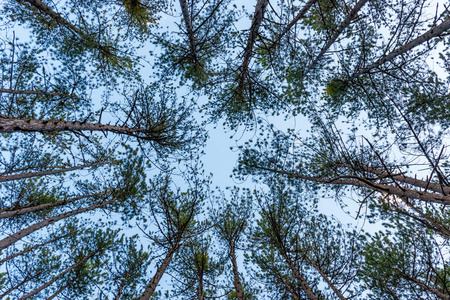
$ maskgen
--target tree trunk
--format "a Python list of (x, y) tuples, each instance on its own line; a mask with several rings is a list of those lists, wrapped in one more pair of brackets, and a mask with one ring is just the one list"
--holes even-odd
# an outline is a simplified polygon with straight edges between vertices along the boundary
[(239, 90), (243, 89), (244, 82), (246, 77), (247, 77), (248, 69), (253, 50), (254, 44), (258, 35), (259, 29), (263, 19), (265, 11), (269, 1), (267, 0), (258, 0), (256, 5), (251, 27), (246, 46), (244, 52), (243, 58), (243, 62), (240, 68)]
[(71, 95), (54, 92), (46, 92), (37, 90), (33, 91), (25, 90), (20, 90), (6, 89), (0, 88), (0, 93), (16, 94), (35, 95), (55, 96), (63, 97), (76, 98), (78, 98), (74, 95)]
[(308, 176), (290, 172), (259, 167), (253, 167), (259, 169), (260, 169), (301, 179), (314, 182), (337, 185), (344, 185), (368, 188), (375, 191), (401, 197), (406, 197), (412, 199), (417, 199), (426, 202), (449, 205), (450, 203), (450, 195), (446, 195), (435, 193), (424, 192), (402, 187), (398, 187), (387, 184), (380, 184), (372, 182), (371, 179), (362, 178), (355, 176), (341, 176), (329, 179), (325, 178)]
[(369, 1), (367, 0), (360, 0), (350, 12), (345, 19), (342, 24), (338, 27), (333, 35), (330, 39), (325, 45), (322, 49), (320, 53), (316, 56), (314, 60), (309, 63), (302, 75), (302, 81), (307, 75), (315, 66), (334, 43), (343, 31), (349, 26), (351, 22), (364, 5)]
[(10, 211), (2, 213), (0, 213), (0, 219), (2, 219), (16, 216), (21, 215), (32, 212), (51, 208), (64, 205), (67, 204), (86, 198), (97, 196), (105, 195), (105, 193), (96, 193), (98, 194), (93, 194), (80, 196), (64, 200), (48, 203), (43, 204), (34, 206), (26, 207)]
[(289, 266), (289, 267), (294, 274), (294, 276), (302, 289), (310, 300), (319, 300), (319, 298), (314, 292), (307, 281), (306, 280), (301, 274), (290, 258), (290, 256), (284, 251), (280, 249), (282, 254)]
[(26, 253), (30, 251), (34, 250), (47, 244), (51, 243), (67, 236), (69, 235), (63, 235), (40, 244), (34, 246), (21, 251), (11, 255), (5, 258), (0, 260), (0, 264), (4, 263), (4, 262), (9, 260)]
[(27, 3), (39, 10), (42, 13), (49, 16), (59, 24), (69, 29), (74, 33), (78, 35), (82, 38), (90, 42), (94, 43), (97, 47), (101, 48), (101, 47), (97, 42), (93, 40), (91, 36), (85, 33), (80, 29), (62, 17), (61, 15), (54, 11), (44, 3), (42, 1), (38, 0), (16, 0), (17, 2), (22, 3)]
[(450, 194), (450, 187), (435, 183), (414, 178), (400, 174), (397, 174), (371, 167), (365, 167), (364, 170), (382, 177), (391, 178), (392, 180), (412, 185), (418, 187), (422, 188), (425, 190), (429, 190), (437, 193)]
[(236, 291), (236, 295), (238, 300), (244, 300), (244, 295), (242, 286), (240, 281), (237, 263), (236, 259), (235, 248), (234, 242), (231, 242), (230, 251), (230, 257), (232, 264), (234, 279), (234, 284)]
[(11, 292), (17, 289), (24, 284), (29, 281), (35, 278), (40, 276), (43, 273), (38, 273), (30, 277), (27, 277), (21, 282), (15, 286), (14, 286), (1, 295), (0, 294), (0, 299), (2, 299)]
[[(1, 175), (0, 178), (0, 182), (4, 182), (22, 179), (36, 177), (50, 175), (81, 169), (104, 164), (109, 162), (96, 162), (94, 163), (86, 164), (84, 165), (65, 168), (60, 169), (43, 171), (37, 172), (30, 172), (11, 175)], [(1, 124), (1, 120), (0, 118), (0, 122)]]
[(46, 288), (71, 271), (80, 265), (86, 262), (89, 258), (93, 257), (96, 253), (97, 252), (92, 252), (92, 253), (87, 256), (86, 256), (81, 260), (78, 262), (74, 264), (63, 272), (58, 275), (43, 285), (18, 299), (19, 300), (23, 300), (27, 299), (40, 292), (44, 289)]
[(161, 140), (160, 136), (161, 130), (153, 128), (146, 129), (140, 128), (132, 128), (125, 126), (106, 125), (98, 123), (89, 123), (74, 121), (64, 121), (42, 120), (30, 120), (10, 118), (8, 116), (0, 115), (0, 132), (4, 133), (23, 132), (38, 132), (42, 133), (49, 132), (57, 132), (68, 131), (72, 132), (83, 131), (89, 131), (112, 132), (118, 134), (129, 135), (140, 139), (156, 141)]
[(53, 295), (46, 299), (46, 300), (50, 300), (55, 298), (56, 297), (65, 289), (73, 282), (71, 282), (67, 283), (67, 284), (63, 286), (54, 293)]
[(115, 300), (120, 300), (120, 297), (126, 284), (128, 278), (130, 274), (129, 271), (121, 282), (117, 293), (114, 299)]
[(416, 278), (408, 276), (408, 275), (402, 272), (400, 272), (402, 276), (403, 277), (407, 280), (413, 282), (421, 287), (422, 289), (430, 291), (438, 297), (444, 300), (450, 300), (450, 296), (443, 293), (429, 286)]
[(308, 260), (311, 264), (319, 273), (322, 277), (327, 283), (330, 287), (335, 293), (338, 297), (338, 298), (342, 300), (346, 300), (348, 299), (344, 297), (340, 291), (326, 275), (313, 261), (309, 260)]
[(288, 291), (291, 295), (294, 300), (300, 300), (300, 296), (296, 293), (288, 283), (281, 273), (276, 268), (275, 272), (279, 275), (278, 276)]
[(382, 57), (372, 64), (362, 69), (354, 74), (349, 78), (350, 80), (354, 79), (363, 74), (369, 73), (372, 70), (379, 67), (385, 63), (391, 61), (395, 58), (420, 45), (434, 38), (439, 36), (446, 31), (450, 29), (450, 17), (445, 19), (441, 24), (431, 29), (422, 35), (413, 40), (405, 45), (398, 48), (393, 51), (387, 55)]
[(92, 210), (98, 208), (102, 207), (114, 201), (116, 198), (112, 199), (112, 200), (98, 204), (92, 205), (92, 206), (64, 213), (44, 220), (40, 222), (30, 226), (0, 241), (0, 250), (6, 248), (11, 245), (15, 243), (24, 237), (40, 229), (60, 220), (74, 215)]
[(188, 6), (186, 2), (186, 0), (179, 0), (180, 5), (182, 12), (184, 21), (186, 28), (190, 46), (190, 51), (193, 58), (195, 62), (197, 61), (196, 44), (195, 38), (193, 30), (192, 21), (189, 14)]
[(155, 291), (156, 288), (159, 282), (170, 262), (174, 253), (178, 250), (179, 246), (179, 242), (177, 242), (167, 253), (165, 258), (157, 270), (156, 273), (148, 285), (144, 292), (138, 300), (149, 300)]

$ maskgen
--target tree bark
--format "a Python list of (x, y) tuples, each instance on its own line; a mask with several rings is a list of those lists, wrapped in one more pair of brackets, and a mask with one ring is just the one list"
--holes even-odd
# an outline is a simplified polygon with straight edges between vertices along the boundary
[(396, 181), (412, 185), (418, 187), (422, 188), (425, 190), (429, 190), (437, 193), (450, 194), (450, 187), (430, 182), (402, 175), (403, 174), (396, 174), (386, 171), (370, 167), (364, 169), (369, 172), (383, 177), (390, 178)]
[(27, 3), (38, 10), (42, 13), (49, 16), (59, 24), (69, 29), (74, 33), (81, 37), (82, 39), (86, 40), (95, 44), (97, 48), (102, 49), (103, 47), (97, 42), (93, 39), (91, 35), (87, 34), (77, 27), (68, 21), (59, 14), (51, 9), (51, 8), (41, 1), (39, 0), (15, 0), (22, 4)]
[(190, 49), (191, 54), (195, 62), (196, 60), (197, 62), (196, 43), (195, 38), (193, 30), (192, 21), (189, 14), (188, 6), (186, 2), (186, 0), (179, 0), (180, 5), (182, 12), (183, 17), (186, 28), (189, 41)]
[(115, 300), (120, 300), (120, 297), (126, 284), (128, 278), (130, 274), (129, 271), (121, 282), (117, 293), (114, 299)]
[(63, 272), (58, 275), (43, 285), (18, 299), (19, 300), (24, 300), (29, 298), (35, 295), (43, 290), (71, 271), (80, 265), (86, 262), (89, 258), (93, 257), (96, 253), (97, 252), (92, 252), (92, 253), (87, 256), (86, 256), (81, 260), (78, 262), (74, 264)]
[(441, 24), (427, 31), (427, 32), (408, 43), (396, 49), (387, 55), (382, 57), (372, 64), (360, 70), (354, 74), (349, 78), (350, 80), (354, 79), (360, 75), (368, 73), (374, 69), (379, 67), (385, 63), (391, 61), (397, 57), (422, 44), (434, 38), (439, 36), (446, 31), (450, 29), (450, 17), (444, 20)]
[(311, 264), (319, 273), (322, 277), (327, 283), (330, 287), (335, 293), (338, 297), (339, 299), (343, 300), (347, 300), (347, 298), (343, 296), (339, 289), (338, 289), (328, 277), (313, 261), (309, 260), (308, 260)]
[(408, 188), (392, 186), (387, 184), (378, 184), (370, 181), (370, 179), (361, 178), (356, 176), (340, 176), (332, 179), (318, 177), (308, 176), (286, 171), (270, 169), (268, 168), (254, 166), (254, 168), (260, 169), (301, 179), (325, 184), (354, 186), (367, 188), (378, 192), (385, 193), (396, 196), (419, 200), (426, 202), (449, 205), (450, 203), (450, 195), (445, 195), (437, 193), (432, 193), (410, 189)]
[(34, 250), (47, 244), (51, 243), (67, 236), (68, 235), (63, 235), (40, 244), (34, 246), (21, 251), (11, 255), (5, 258), (0, 260), (0, 265), (6, 261), (7, 261), (21, 255), (33, 250)]
[(154, 128), (145, 129), (141, 128), (132, 128), (125, 126), (106, 125), (98, 123), (89, 123), (74, 121), (64, 121), (42, 120), (30, 120), (10, 118), (0, 114), (0, 132), (4, 133), (23, 132), (38, 132), (42, 133), (49, 132), (57, 132), (68, 131), (72, 132), (83, 131), (89, 131), (112, 132), (118, 134), (128, 135), (145, 140), (150, 140), (158, 142), (161, 138), (160, 136), (161, 130)]
[(165, 271), (169, 264), (175, 252), (178, 250), (179, 246), (179, 242), (178, 242), (167, 252), (166, 256), (161, 264), (158, 268), (155, 275), (154, 276), (150, 282), (141, 296), (138, 300), (149, 300), (155, 291), (156, 288)]
[(24, 280), (15, 286), (14, 286), (1, 295), (0, 294), (0, 299), (2, 299), (11, 292), (17, 289), (24, 284), (29, 281), (35, 278), (40, 276), (43, 273), (38, 273), (30, 277), (25, 278)]
[(243, 58), (243, 62), (240, 68), (239, 82), (239, 86), (238, 90), (242, 91), (244, 87), (245, 78), (247, 77), (250, 60), (252, 56), (253, 49), (257, 36), (258, 36), (259, 28), (263, 20), (265, 11), (269, 1), (267, 0), (258, 0), (256, 5), (254, 14), (246, 46), (244, 51)]
[(72, 283), (73, 282), (71, 282), (67, 283), (67, 284), (63, 286), (54, 293), (53, 295), (46, 299), (46, 300), (50, 300), (55, 298), (58, 295)]
[(301, 287), (307, 296), (309, 300), (319, 300), (319, 298), (314, 292), (307, 281), (306, 280), (301, 274), (296, 266), (295, 266), (290, 257), (284, 250), (280, 249), (282, 254), (289, 266), (289, 267), (294, 274), (294, 276)]
[(9, 237), (5, 238), (0, 241), (0, 250), (6, 248), (11, 245), (15, 243), (24, 237), (40, 229), (60, 220), (74, 215), (96, 209), (104, 206), (114, 201), (116, 198), (112, 199), (112, 200), (98, 204), (93, 205), (88, 207), (64, 213), (44, 220), (40, 222), (30, 226), (16, 233), (9, 236)]
[(438, 297), (445, 300), (450, 300), (450, 296), (443, 293), (429, 286), (416, 278), (410, 276), (402, 272), (400, 272), (403, 278), (404, 278), (409, 281), (413, 282), (418, 285), (425, 290), (427, 290), (431, 292), (437, 296)]
[(84, 195), (68, 199), (39, 205), (27, 207), (22, 208), (6, 212), (0, 214), (0, 219), (2, 219), (16, 216), (21, 215), (32, 212), (51, 208), (64, 205), (70, 203), (83, 199), (91, 197), (104, 195), (107, 193), (96, 193), (98, 194), (94, 194)]
[(321, 50), (319, 54), (313, 59), (305, 69), (302, 75), (302, 81), (307, 75), (315, 66), (334, 43), (343, 31), (349, 26), (351, 22), (357, 14), (368, 1), (369, 0), (360, 0), (350, 12), (345, 19), (342, 24), (338, 27), (333, 35), (330, 39)]
[(245, 300), (242, 286), (240, 280), (237, 263), (236, 258), (235, 247), (234, 242), (231, 242), (230, 249), (230, 257), (232, 264), (234, 280), (234, 284), (236, 291), (236, 295), (238, 300)]
[(37, 91), (21, 90), (6, 89), (0, 88), (0, 93), (18, 94), (33, 95), (37, 95), (54, 96), (65, 97), (74, 98), (78, 98), (74, 95), (71, 95), (54, 92), (47, 92), (36, 90)]
[[(53, 170), (44, 171), (36, 172), (30, 172), (11, 175), (0, 175), (0, 182), (4, 182), (22, 179), (36, 177), (50, 175), (52, 175), (71, 171), (90, 167), (108, 163), (109, 162), (97, 162), (93, 163), (83, 165)], [(1, 123), (1, 118), (0, 120), (0, 125)]]
[(279, 278), (282, 282), (288, 291), (291, 295), (294, 300), (300, 300), (300, 298), (297, 294), (288, 283), (281, 273), (280, 274), (279, 270), (275, 270), (275, 271), (278, 275)]

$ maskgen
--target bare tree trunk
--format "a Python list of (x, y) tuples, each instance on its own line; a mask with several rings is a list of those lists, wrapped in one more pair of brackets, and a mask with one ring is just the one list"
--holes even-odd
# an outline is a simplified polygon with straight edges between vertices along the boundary
[(123, 280), (121, 282), (117, 293), (114, 299), (115, 300), (120, 300), (120, 297), (126, 284), (126, 282), (128, 278), (130, 273), (127, 273), (127, 274)]
[(236, 295), (238, 300), (244, 300), (244, 295), (242, 286), (240, 281), (237, 263), (236, 258), (235, 247), (234, 242), (231, 242), (230, 249), (230, 257), (232, 264), (234, 280), (234, 284), (236, 291)]
[(43, 273), (38, 273), (30, 277), (25, 278), (24, 280), (15, 286), (14, 286), (1, 295), (0, 294), (0, 299), (2, 299), (11, 292), (15, 290), (27, 282), (35, 278), (40, 276)]
[(92, 37), (88, 34), (87, 34), (77, 27), (62, 17), (61, 15), (54, 11), (48, 6), (40, 0), (15, 0), (22, 4), (27, 3), (39, 10), (40, 12), (45, 14), (49, 16), (59, 24), (71, 30), (71, 31), (87, 41), (95, 43), (98, 48), (102, 48), (101, 45), (94, 41)]
[(200, 273), (198, 288), (198, 299), (200, 300), (204, 300), (203, 283), (203, 271), (201, 268)]
[(424, 43), (434, 38), (439, 36), (446, 31), (450, 29), (450, 18), (446, 18), (441, 24), (431, 29), (422, 35), (418, 37), (410, 42), (396, 49), (387, 55), (382, 57), (372, 64), (360, 70), (351, 76), (350, 80), (354, 79), (360, 75), (368, 73), (372, 70), (379, 67), (385, 63), (391, 61), (395, 58)]
[(288, 291), (291, 295), (294, 300), (300, 300), (300, 299), (299, 295), (295, 292), (285, 279), (282, 274), (280, 274), (279, 270), (275, 270), (277, 273), (280, 279)]
[(64, 200), (33, 206), (27, 207), (22, 208), (6, 212), (0, 214), (0, 219), (2, 219), (16, 216), (21, 215), (32, 212), (51, 208), (64, 205), (79, 200), (91, 197), (104, 195), (107, 193), (98, 193), (96, 194), (84, 195)]
[(450, 300), (450, 296), (443, 293), (429, 286), (416, 278), (411, 277), (406, 274), (402, 272), (400, 272), (402, 276), (403, 277), (407, 280), (413, 282), (421, 287), (422, 289), (430, 291), (438, 297), (445, 300)]
[[(83, 165), (53, 170), (44, 171), (36, 172), (30, 172), (11, 175), (0, 175), (0, 182), (4, 182), (22, 179), (36, 177), (50, 175), (57, 174), (61, 173), (90, 167), (104, 164), (109, 162), (97, 162), (93, 163)], [(1, 124), (1, 120), (0, 118), (0, 122)]]
[(29, 298), (35, 295), (43, 290), (71, 271), (82, 264), (86, 262), (89, 258), (93, 257), (96, 253), (97, 252), (92, 252), (92, 253), (87, 256), (86, 256), (81, 260), (78, 262), (74, 264), (63, 272), (53, 278), (49, 281), (43, 285), (25, 295), (18, 299), (19, 300), (24, 300)]
[(375, 183), (368, 179), (355, 176), (341, 176), (329, 179), (325, 178), (308, 176), (281, 170), (277, 170), (254, 166), (254, 168), (261, 169), (280, 174), (284, 174), (292, 177), (314, 182), (337, 185), (344, 185), (368, 188), (375, 191), (401, 197), (406, 197), (412, 199), (417, 199), (426, 202), (449, 205), (450, 203), (450, 195), (446, 195), (415, 190), (407, 188), (394, 186), (387, 184), (381, 184)]
[(137, 299), (140, 300), (149, 300), (155, 291), (156, 288), (159, 282), (170, 262), (174, 253), (178, 250), (179, 246), (179, 242), (177, 242), (167, 253), (165, 258), (157, 270), (156, 273), (150, 282), (142, 295)]
[(345, 19), (342, 24), (338, 27), (333, 35), (330, 39), (321, 50), (319, 54), (309, 64), (304, 70), (302, 76), (303, 80), (307, 75), (315, 66), (334, 43), (344, 30), (349, 26), (351, 22), (364, 5), (369, 1), (367, 0), (360, 0), (350, 12)]
[(182, 12), (184, 21), (186, 28), (189, 41), (191, 54), (195, 62), (196, 60), (197, 62), (196, 43), (195, 38), (193, 30), (192, 21), (189, 14), (188, 6), (186, 0), (179, 0), (180, 5)]
[(241, 94), (244, 87), (245, 82), (245, 78), (247, 77), (250, 60), (252, 56), (253, 49), (257, 36), (258, 36), (259, 28), (263, 20), (265, 11), (269, 1), (267, 0), (257, 0), (257, 2), (247, 42), (244, 52), (243, 57), (243, 62), (240, 68), (239, 81), (239, 85), (238, 89)]
[(74, 95), (62, 94), (61, 93), (53, 92), (47, 92), (36, 90), (37, 91), (21, 90), (6, 89), (0, 88), (0, 93), (18, 94), (33, 95), (37, 95), (54, 96), (65, 97), (74, 98), (78, 98)]
[(92, 205), (92, 206), (64, 213), (44, 220), (40, 222), (26, 228), (1, 240), (0, 243), (0, 250), (6, 248), (11, 245), (15, 243), (24, 237), (40, 229), (60, 220), (74, 215), (96, 209), (104, 206), (114, 201), (116, 198), (112, 199), (112, 200), (98, 204)]
[(313, 261), (309, 260), (308, 260), (311, 265), (317, 270), (322, 277), (327, 283), (330, 287), (335, 293), (338, 297), (339, 299), (343, 300), (347, 300), (347, 298), (343, 296), (341, 292), (340, 291), (326, 275)]
[(54, 293), (53, 295), (46, 299), (46, 300), (50, 300), (55, 298), (56, 297), (65, 289), (72, 283), (71, 282), (67, 283), (67, 284), (63, 286)]
[(279, 227), (276, 218), (271, 211), (266, 211), (268, 214), (274, 234), (273, 240), (276, 245), (275, 246), (278, 250), (287, 263), (289, 268), (293, 273), (296, 280), (300, 286), (307, 296), (309, 300), (319, 300), (319, 298), (312, 289), (308, 282), (302, 275), (298, 269), (295, 265), (288, 253), (288, 249), (286, 249), (283, 239), (280, 235)]
[(141, 128), (132, 128), (125, 126), (106, 125), (98, 123), (89, 123), (74, 121), (62, 121), (40, 120), (30, 120), (10, 118), (8, 116), (0, 115), (0, 132), (6, 133), (21, 132), (39, 132), (41, 133), (58, 131), (56, 132), (67, 131), (73, 132), (82, 131), (89, 131), (112, 132), (118, 134), (133, 136), (140, 139), (158, 141), (160, 137), (161, 130), (154, 128), (145, 129)]
[(34, 246), (21, 251), (11, 255), (5, 258), (0, 260), (0, 264), (4, 263), (4, 262), (14, 258), (18, 256), (22, 255), (30, 251), (34, 250), (47, 244), (51, 243), (67, 236), (68, 235), (62, 235), (64, 236), (60, 236), (45, 242)]
[(401, 174), (397, 174), (386, 171), (371, 167), (366, 167), (364, 170), (377, 175), (388, 178), (392, 178), (395, 182), (396, 181), (408, 184), (438, 193), (450, 194), (450, 187), (439, 184), (410, 177)]
[(296, 266), (295, 266), (290, 257), (286, 252), (282, 250), (282, 254), (289, 266), (289, 267), (294, 274), (294, 276), (299, 284), (310, 300), (319, 300), (319, 298), (314, 292), (307, 281), (306, 280), (301, 274)]

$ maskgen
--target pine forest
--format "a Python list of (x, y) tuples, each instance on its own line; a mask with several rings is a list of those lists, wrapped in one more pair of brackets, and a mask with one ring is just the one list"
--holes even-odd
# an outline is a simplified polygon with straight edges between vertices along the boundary
[(0, 299), (78, 299), (127, 300), (186, 299), (263, 300), (450, 299), (450, 2), (439, 0), (6, 0), (1, 0), (0, 11)]

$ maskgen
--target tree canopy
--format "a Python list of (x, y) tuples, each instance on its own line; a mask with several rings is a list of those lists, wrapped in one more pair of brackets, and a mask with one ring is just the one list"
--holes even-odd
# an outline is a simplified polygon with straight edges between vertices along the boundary
[[(450, 136), (450, 12), (446, 2), (437, 0), (330, 0), (268, 1), (206, 0), (152, 1), (142, 0), (88, 1), (6, 0), (0, 3), (0, 149), (0, 299), (341, 299), (450, 299), (450, 158), (447, 147)], [(213, 143), (225, 149), (229, 143), (215, 140), (213, 136), (224, 131), (234, 139), (229, 153), (237, 153), (238, 161), (225, 161), (235, 169), (230, 175), (237, 186), (223, 182), (214, 187), (213, 177), (228, 171), (208, 168), (206, 148)], [(214, 152), (216, 161), (225, 160)], [(330, 214), (325, 206), (336, 207)]]

